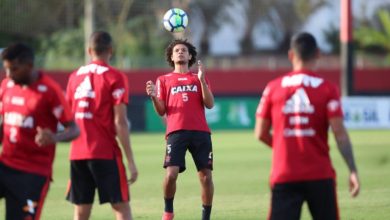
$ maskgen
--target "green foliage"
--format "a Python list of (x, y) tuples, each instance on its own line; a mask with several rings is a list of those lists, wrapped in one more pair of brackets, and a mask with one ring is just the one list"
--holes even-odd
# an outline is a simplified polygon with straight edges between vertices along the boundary
[(44, 36), (40, 38), (41, 46), (38, 56), (42, 58), (42, 64), (43, 68), (48, 69), (63, 69), (70, 70), (76, 68), (84, 63), (84, 33), (82, 27), (77, 29), (68, 29), (62, 30), (55, 32), (48, 37)]
[(380, 23), (380, 27), (370, 26), (366, 25), (359, 28), (354, 32), (358, 45), (358, 49), (362, 52), (372, 52), (381, 54), (386, 53), (388, 54), (386, 59), (390, 64), (390, 12), (386, 10), (380, 9), (377, 14)]

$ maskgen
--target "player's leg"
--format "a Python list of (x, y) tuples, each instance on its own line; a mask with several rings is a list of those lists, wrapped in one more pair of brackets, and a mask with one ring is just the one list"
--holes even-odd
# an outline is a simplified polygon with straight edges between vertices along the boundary
[(121, 202), (119, 203), (112, 203), (111, 205), (114, 211), (114, 212), (116, 219), (117, 220), (132, 220), (132, 215), (130, 206), (128, 202)]
[(71, 168), (70, 167), (71, 175), (66, 198), (69, 201), (74, 204), (74, 220), (88, 220), (90, 217), (92, 209), (92, 204), (93, 204), (96, 186), (89, 166), (90, 160), (74, 160), (70, 162)]
[(212, 178), (212, 171), (206, 168), (199, 171), (198, 174), (200, 180), (201, 186), (201, 194), (203, 207), (202, 212), (202, 220), (209, 220), (210, 218), (212, 205), (214, 192), (214, 186)]
[(189, 146), (189, 150), (193, 158), (198, 171), (198, 176), (200, 181), (201, 187), (201, 193), (203, 209), (202, 210), (202, 220), (206, 220), (210, 219), (213, 198), (214, 190), (214, 186), (212, 177), (213, 161), (212, 144), (210, 134), (207, 132), (203, 132), (193, 131), (191, 136), (192, 138), (191, 145)]
[(166, 151), (164, 163), (164, 167), (166, 171), (163, 183), (164, 198), (165, 206), (164, 211), (163, 220), (168, 220), (173, 219), (173, 204), (174, 198), (176, 191), (176, 183), (179, 173), (184, 171), (186, 169), (185, 164), (185, 156), (187, 148), (189, 144), (188, 139), (189, 139), (189, 135), (187, 131), (178, 131), (168, 135), (167, 140)]
[(1, 174), (8, 178), (3, 178), (2, 184), (4, 187), (4, 194), (6, 202), (6, 220), (27, 219), (35, 220), (39, 220), (42, 212), (44, 202), (48, 191), (50, 180), (48, 177), (22, 172), (2, 165), (2, 170), (6, 172)]
[(90, 217), (92, 209), (92, 204), (76, 204), (78, 205), (74, 205), (74, 220), (88, 220)]
[(335, 182), (333, 179), (324, 179), (326, 180), (311, 181), (307, 183), (306, 199), (308, 203), (308, 206), (314, 220), (335, 220), (339, 219), (339, 215), (337, 201)]
[(292, 220), (300, 220), (301, 210), (304, 200), (302, 181), (298, 183), (291, 183), (275, 184), (272, 188), (271, 202), (271, 206), (268, 219), (271, 220), (283, 220), (287, 219)]
[(130, 207), (129, 203), (130, 199), (129, 192), (129, 186), (127, 182), (127, 177), (125, 167), (122, 161), (121, 156), (117, 156), (115, 159), (109, 160), (91, 160), (91, 166), (92, 174), (96, 183), (99, 196), (100, 204), (110, 203), (113, 209), (114, 214), (117, 220), (128, 220), (132, 219)]

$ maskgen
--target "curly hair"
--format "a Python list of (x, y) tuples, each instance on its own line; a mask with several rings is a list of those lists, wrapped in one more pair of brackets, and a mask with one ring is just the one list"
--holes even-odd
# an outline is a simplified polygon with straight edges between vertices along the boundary
[(171, 67), (174, 67), (174, 63), (171, 58), (173, 53), (173, 48), (177, 45), (181, 44), (186, 46), (188, 49), (190, 56), (191, 54), (191, 59), (189, 60), (188, 65), (190, 67), (196, 62), (197, 56), (197, 52), (195, 46), (194, 46), (185, 39), (175, 39), (175, 40), (171, 42), (168, 46), (165, 51), (166, 60)]

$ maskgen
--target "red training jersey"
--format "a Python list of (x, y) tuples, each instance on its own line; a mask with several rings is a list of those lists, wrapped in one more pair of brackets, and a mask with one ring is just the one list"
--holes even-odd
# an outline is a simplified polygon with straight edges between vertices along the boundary
[(3, 120), (3, 128), (2, 151), (0, 155), (0, 161), (9, 167), (26, 172), (51, 177), (52, 171), (52, 164), (54, 160), (55, 150), (55, 144), (39, 147), (35, 142), (35, 137), (37, 133), (37, 127), (48, 128), (55, 133), (57, 129), (58, 122), (65, 124), (71, 122), (73, 119), (72, 115), (64, 96), (63, 92), (57, 83), (43, 74), (39, 73), (39, 79), (30, 85), (17, 85), (9, 78), (4, 79), (1, 84), (0, 94), (1, 108), (1, 113)]
[(190, 72), (182, 74), (183, 73), (172, 73), (174, 72), (158, 77), (156, 84), (157, 88), (157, 98), (165, 102), (166, 114), (167, 121), (166, 136), (172, 132), (180, 130), (192, 130), (210, 132), (209, 128), (206, 121), (205, 112), (202, 95), (201, 85), (197, 75)]
[(94, 61), (87, 65), (81, 67), (70, 75), (67, 87), (67, 99), (69, 100), (75, 120), (81, 131), (80, 136), (71, 143), (70, 160), (97, 159), (112, 159), (117, 156), (121, 156), (121, 152), (118, 144), (116, 140), (116, 131), (114, 121), (114, 106), (120, 104), (128, 104), (129, 95), (127, 79), (124, 74), (115, 69), (102, 61)]
[(329, 154), (328, 137), (329, 119), (333, 117), (343, 117), (340, 99), (337, 88), (325, 79), (309, 71), (303, 70), (289, 73), (270, 82), (266, 87), (256, 112), (257, 117), (268, 119), (272, 121), (273, 135), (272, 147), (273, 151), (271, 177), (271, 184), (295, 181), (324, 179), (325, 178), (335, 178), (335, 172), (332, 166)]

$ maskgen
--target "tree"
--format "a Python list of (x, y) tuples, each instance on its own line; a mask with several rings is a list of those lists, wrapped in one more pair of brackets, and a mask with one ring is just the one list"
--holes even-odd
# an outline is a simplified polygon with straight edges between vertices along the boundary
[[(380, 52), (385, 52), (390, 53), (390, 12), (385, 9), (380, 9), (377, 13), (377, 18), (379, 22), (379, 25), (375, 25), (375, 23), (373, 20), (369, 26), (365, 25), (359, 28), (355, 32), (355, 36), (358, 44), (360, 48), (364, 50), (368, 50)], [(390, 59), (390, 55), (388, 55), (389, 60)]]

